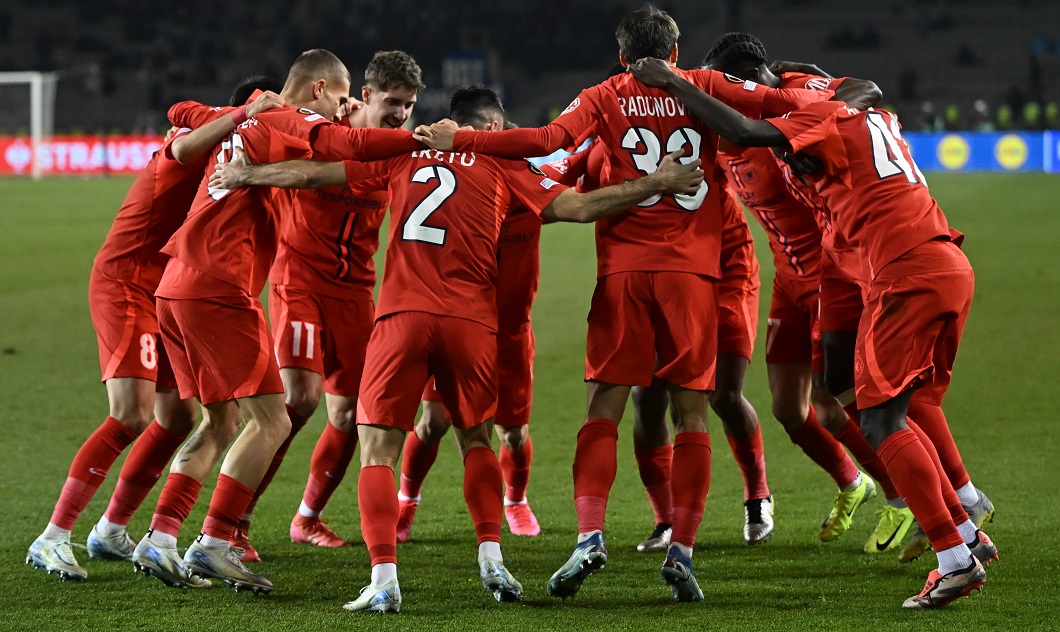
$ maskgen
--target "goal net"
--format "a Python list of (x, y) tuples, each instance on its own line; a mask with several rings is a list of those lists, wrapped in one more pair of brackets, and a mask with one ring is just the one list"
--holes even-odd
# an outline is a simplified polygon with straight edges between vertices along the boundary
[(30, 174), (35, 179), (41, 178), (44, 172), (45, 144), (54, 131), (56, 85), (58, 81), (58, 73), (28, 72), (0, 72), (0, 137), (11, 137), (11, 142), (4, 144), (0, 158), (13, 168), (15, 173)]

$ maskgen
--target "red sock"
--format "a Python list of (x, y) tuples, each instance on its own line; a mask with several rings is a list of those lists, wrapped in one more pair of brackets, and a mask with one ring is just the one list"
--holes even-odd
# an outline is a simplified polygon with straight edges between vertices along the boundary
[(518, 449), (513, 451), (502, 445), (500, 451), (499, 460), (501, 469), (506, 486), (505, 498), (510, 501), (520, 502), (526, 499), (526, 493), (530, 476), (530, 470), (533, 454), (533, 448), (532, 439), (528, 436), (522, 446)]
[(246, 514), (251, 514), (260, 498), (271, 483), (281, 464), (296, 434), (307, 424), (308, 417), (299, 416), (291, 406), (285, 406), (292, 424), (291, 431), (288, 437), (280, 446), (273, 457), (269, 467), (257, 487), (250, 502), (246, 508)]
[(82, 445), (73, 459), (67, 478), (53, 512), (50, 522), (62, 529), (72, 530), (76, 520), (107, 476), (107, 471), (128, 445), (134, 441), (137, 434), (115, 418), (109, 416), (90, 436)]
[(711, 462), (711, 446), (708, 432), (681, 432), (675, 436), (671, 484), (674, 507), (672, 541), (690, 547), (694, 546), (697, 532), (703, 517), (706, 499), (710, 484)]
[(640, 477), (643, 484), (653, 511), (656, 524), (671, 524), (673, 517), (673, 506), (670, 479), (673, 454), (673, 444), (666, 444), (662, 446), (647, 448), (634, 448), (634, 453)]
[(464, 459), (464, 496), (475, 526), (478, 544), (488, 541), (500, 543), (500, 528), (503, 511), (503, 499), (502, 495), (504, 487), (500, 464), (494, 452), (484, 446), (468, 450)]
[(399, 510), (393, 470), (387, 466), (376, 465), (361, 468), (358, 480), (358, 505), (360, 514), (362, 535), (367, 546), (372, 565), (383, 563), (396, 563), (396, 532)]
[(927, 451), (914, 431), (910, 429), (903, 429), (887, 437), (880, 445), (877, 451), (887, 470), (893, 483), (923, 529), (936, 551), (942, 551), (964, 543), (952, 520), (942, 494), (939, 475)]
[(193, 478), (179, 473), (170, 473), (160, 495), (157, 507), (151, 523), (150, 529), (178, 537), (183, 523), (187, 518), (198, 497), (202, 487), (201, 483)]
[(819, 424), (814, 408), (810, 405), (808, 417), (805, 422), (795, 430), (788, 433), (793, 443), (800, 447), (805, 454), (832, 477), (836, 484), (841, 489), (851, 484), (857, 477), (858, 469), (837, 440)]
[(969, 518), (954, 489), (946, 476), (938, 453), (931, 440), (922, 429), (912, 420), (907, 417), (907, 424), (917, 435), (931, 459), (940, 478), (940, 487), (945, 504), (955, 525), (963, 524)]
[(401, 493), (408, 498), (415, 498), (419, 497), (422, 485), (437, 457), (440, 443), (430, 444), (422, 442), (414, 431), (409, 433), (404, 444), (401, 473)]
[(759, 425), (748, 438), (738, 439), (726, 432), (726, 437), (734, 457), (741, 470), (745, 488), (744, 500), (768, 498), (770, 494), (767, 480), (764, 453), (764, 448), (761, 431)]
[(835, 436), (850, 452), (865, 471), (879, 484), (887, 499), (895, 499), (898, 495), (879, 457), (861, 433), (857, 415), (856, 404), (850, 404), (854, 409), (853, 414), (847, 409), (849, 420)]
[(907, 415), (918, 425), (934, 446), (946, 476), (954, 489), (958, 489), (970, 482), (970, 478), (963, 464), (961, 456), (950, 431), (946, 417), (941, 407), (921, 400), (914, 396), (910, 403)]
[(575, 505), (578, 517), (578, 533), (586, 533), (603, 529), (609, 491), (614, 482), (617, 471), (617, 444), (618, 434), (616, 424), (608, 419), (599, 418), (587, 421), (578, 433), (573, 472)]
[(136, 509), (140, 506), (156, 483), (169, 460), (188, 435), (168, 431), (155, 420), (134, 444), (121, 470), (117, 484), (104, 516), (109, 522), (119, 525), (127, 525)]
[(202, 532), (206, 535), (227, 541), (231, 539), (243, 515), (248, 512), (248, 506), (254, 496), (254, 490), (235, 479), (224, 474), (220, 474), (217, 485), (214, 491), (203, 527)]
[(313, 511), (321, 512), (334, 492), (341, 483), (355, 452), (358, 436), (355, 429), (351, 432), (344, 432), (328, 421), (314, 449), (311, 461), (311, 469), (303, 497), (302, 502)]

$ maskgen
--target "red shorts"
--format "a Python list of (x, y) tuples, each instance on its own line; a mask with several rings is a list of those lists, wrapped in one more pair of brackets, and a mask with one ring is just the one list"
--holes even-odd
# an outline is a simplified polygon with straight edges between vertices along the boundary
[(818, 280), (802, 278), (778, 273), (774, 278), (772, 295), (767, 324), (766, 359), (767, 364), (812, 364), (814, 372), (823, 372), (823, 356), (817, 317), (819, 288)]
[(493, 417), (497, 399), (495, 362), (497, 355), (496, 332), (481, 323), (461, 318), (440, 316), (424, 312), (401, 312), (384, 317), (377, 321), (367, 348), (364, 376), (357, 406), (357, 424), (388, 426), (410, 431), (414, 428), (416, 411), (429, 376), (434, 374), (438, 392), (454, 426), (463, 429), (472, 427)]
[(819, 328), (823, 332), (856, 331), (864, 308), (864, 298), (867, 288), (862, 287), (858, 278), (849, 275), (836, 259), (849, 259), (849, 252), (837, 254), (828, 249), (822, 249), (821, 266)]
[(269, 311), (276, 342), (276, 357), (281, 368), (293, 367), (307, 370), (323, 375), (323, 392), (346, 397), (356, 397), (359, 391), (366, 349), (374, 324), (374, 304), (371, 299), (341, 299), (317, 294), (292, 286), (273, 285), (270, 290)]
[(109, 277), (93, 269), (89, 283), (89, 306), (98, 345), (102, 382), (114, 378), (136, 378), (154, 381), (160, 390), (176, 389), (176, 382), (161, 338), (153, 293), (142, 286)]
[(157, 299), (157, 310), (163, 337), (170, 356), (181, 398), (198, 397), (203, 405), (260, 395), (283, 393), (284, 389), (274, 354), (272, 339), (261, 302), (246, 295), (197, 299)]
[(760, 286), (759, 272), (760, 268), (753, 251), (753, 243), (748, 242), (743, 250), (749, 252), (736, 257), (740, 262), (733, 266), (728, 262), (723, 262), (722, 279), (718, 286), (718, 304), (719, 312), (717, 353), (740, 356), (750, 361), (752, 357), (758, 322)]
[[(526, 327), (520, 332), (514, 334), (498, 333), (497, 338), (498, 355), (496, 364), (497, 380), (497, 406), (495, 414), (495, 424), (508, 427), (528, 425), (530, 418), (532, 391), (534, 344), (533, 333), (528, 322)], [(425, 387), (421, 397), (423, 401), (441, 403), (441, 399), (432, 376)]]
[(872, 282), (865, 310), (859, 327), (855, 359), (855, 385), (858, 408), (863, 409), (883, 404), (913, 386), (923, 386), (931, 396), (932, 403), (940, 405), (951, 378), (952, 368), (974, 292), (974, 274), (966, 257), (955, 244), (947, 241), (932, 241), (920, 245), (882, 268)]
[(608, 275), (598, 279), (589, 314), (585, 379), (618, 385), (649, 386), (653, 375), (682, 387), (697, 390), (713, 390), (717, 352), (718, 292), (716, 283), (710, 278), (689, 273), (671, 272), (625, 272)]

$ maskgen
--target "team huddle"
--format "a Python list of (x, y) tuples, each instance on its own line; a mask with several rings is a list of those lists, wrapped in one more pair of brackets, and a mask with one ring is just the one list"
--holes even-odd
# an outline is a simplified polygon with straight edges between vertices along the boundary
[[(833, 479), (838, 489), (818, 537), (832, 542), (849, 529), (856, 511), (880, 490), (886, 499), (865, 553), (895, 552), (907, 563), (933, 548), (939, 564), (905, 608), (937, 608), (981, 588), (998, 550), (981, 528), (994, 518), (994, 505), (971, 482), (941, 409), (975, 285), (972, 268), (913, 160), (894, 114), (874, 108), (883, 96), (871, 80), (832, 77), (813, 65), (770, 61), (757, 37), (733, 32), (717, 40), (695, 71), (676, 68), (678, 26), (665, 12), (649, 7), (628, 14), (616, 29), (621, 65), (607, 80), (585, 90), (548, 126), (522, 129), (509, 124), (497, 93), (481, 85), (454, 92), (448, 119), (403, 130), (423, 87), (419, 66), (400, 50), (376, 53), (366, 70), (360, 100), (350, 98), (350, 74), (339, 58), (320, 48), (299, 55), (283, 84), (261, 77), (240, 84), (226, 108), (180, 102), (168, 112), (173, 129), (131, 188), (92, 269), (88, 295), (111, 412), (77, 452), (47, 528), (31, 545), (26, 562), (66, 579), (87, 580), (70, 547), (73, 526), (121, 453), (131, 446), (109, 505), (86, 539), (90, 558), (124, 560), (170, 587), (206, 588), (216, 579), (238, 590), (269, 593), (274, 584), (247, 566), (261, 559), (250, 540), (253, 509), (280, 467), (292, 440), (324, 399), (328, 420), (313, 452), (304, 493), (289, 525), (291, 541), (326, 547), (351, 546), (320, 517), (361, 445), (357, 489), (361, 535), (371, 558), (371, 580), (346, 611), (399, 612), (397, 544), (410, 538), (425, 479), (451, 426), (463, 457), (465, 498), (475, 527), (481, 583), (499, 602), (521, 601), (524, 588), (506, 567), (500, 544), (502, 520), (514, 535), (536, 537), (542, 530), (527, 498), (533, 452), (530, 421), (534, 340), (530, 317), (539, 275), (538, 243), (543, 222), (595, 222), (598, 275), (589, 313), (586, 352), (587, 411), (577, 437), (573, 474), (578, 533), (572, 554), (546, 582), (551, 597), (569, 598), (609, 560), (604, 534), (608, 497), (616, 476), (618, 427), (632, 394), (636, 460), (656, 525), (637, 550), (665, 554), (659, 573), (677, 602), (704, 600), (692, 561), (710, 485), (711, 451), (706, 409), (717, 413), (744, 481), (744, 541), (755, 546), (773, 535), (774, 519), (759, 417), (742, 392), (758, 326), (759, 266), (741, 204), (759, 221), (769, 239), (775, 271), (765, 343), (772, 412), (794, 444)], [(177, 540), (207, 478), (220, 460), (220, 473), (199, 535), (181, 556)], [(169, 464), (147, 535), (132, 539), (126, 527)], [(373, 261), (387, 209), (390, 232), (377, 302)], [(559, 150), (569, 155), (539, 167), (526, 160)], [(268, 314), (258, 298), (269, 284)]]

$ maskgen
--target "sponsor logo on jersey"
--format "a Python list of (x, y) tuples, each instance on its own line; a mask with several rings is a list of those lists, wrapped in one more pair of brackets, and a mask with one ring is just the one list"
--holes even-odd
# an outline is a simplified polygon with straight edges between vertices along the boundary
[(829, 88), (831, 80), (821, 77), (816, 77), (808, 80), (805, 85), (806, 89), (813, 90), (824, 90)]
[(321, 115), (306, 108), (299, 108), (297, 111), (301, 114), (306, 115), (305, 122), (311, 122), (324, 119)]
[(754, 91), (758, 85), (758, 84), (752, 81), (748, 80), (743, 83), (743, 89), (747, 91)]
[(572, 112), (580, 106), (580, 98), (575, 98), (565, 110), (560, 115), (566, 114)]
[(540, 183), (542, 187), (548, 190), (559, 184), (559, 183), (551, 179), (546, 177)]
[(738, 84), (743, 83), (745, 80), (727, 73), (724, 73), (724, 77), (730, 82)]
[(569, 166), (567, 157), (550, 163), (548, 163), (548, 166), (559, 174), (563, 175), (567, 173)]
[(540, 176), (545, 177), (546, 175), (540, 168), (531, 162), (527, 162), (528, 167), (530, 171), (536, 175)]

